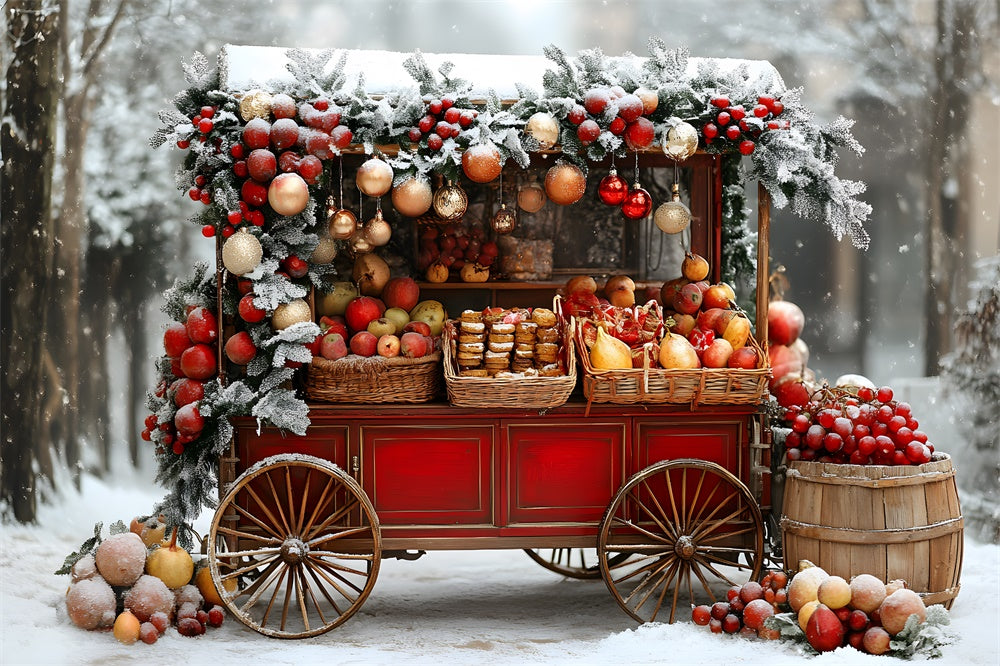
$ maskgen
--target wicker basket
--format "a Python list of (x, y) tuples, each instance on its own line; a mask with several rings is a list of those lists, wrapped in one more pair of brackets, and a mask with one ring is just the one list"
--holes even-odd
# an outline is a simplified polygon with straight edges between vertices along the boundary
[(396, 357), (390, 358), (375, 357), (369, 358), (350, 357), (334, 361), (315, 356), (309, 367), (306, 382), (307, 398), (320, 402), (351, 403), (420, 403), (430, 401), (440, 393), (440, 369), (441, 351), (417, 358)]
[(689, 404), (693, 409), (700, 405), (753, 404), (765, 401), (770, 373), (767, 356), (752, 335), (746, 343), (757, 351), (760, 361), (757, 369), (700, 368), (691, 370), (651, 368), (647, 367), (627, 370), (597, 370), (590, 364), (589, 351), (583, 339), (582, 329), (574, 319), (572, 326), (583, 370), (583, 390), (588, 402), (623, 404)]
[(444, 376), (449, 401), (453, 406), (483, 408), (546, 409), (560, 406), (568, 399), (576, 384), (577, 376), (573, 337), (563, 332), (563, 342), (560, 353), (567, 371), (566, 375), (555, 377), (481, 377), (460, 376), (457, 371), (457, 362), (452, 351), (455, 335), (454, 322), (448, 322), (445, 327), (442, 347), (444, 351)]

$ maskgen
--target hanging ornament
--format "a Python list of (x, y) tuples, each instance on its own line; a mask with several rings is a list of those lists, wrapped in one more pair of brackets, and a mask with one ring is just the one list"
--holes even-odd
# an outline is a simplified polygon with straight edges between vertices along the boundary
[(682, 121), (669, 129), (664, 139), (663, 148), (666, 155), (676, 161), (683, 161), (694, 155), (697, 150), (699, 138), (697, 130), (690, 124)]
[(520, 187), (518, 192), (517, 201), (519, 207), (524, 211), (528, 213), (535, 213), (543, 208), (547, 199), (545, 192), (536, 179), (532, 178), (530, 182)]
[(297, 323), (308, 322), (312, 322), (312, 314), (309, 306), (307, 302), (301, 299), (296, 299), (289, 302), (278, 305), (275, 309), (271, 319), (272, 327), (275, 330), (283, 330)]
[(601, 180), (598, 187), (598, 195), (600, 199), (604, 204), (612, 206), (618, 206), (622, 204), (629, 192), (628, 184), (623, 178), (619, 176), (616, 168), (612, 165), (608, 175)]
[(391, 199), (394, 209), (401, 215), (414, 218), (422, 215), (430, 208), (433, 198), (433, 193), (428, 181), (418, 177), (412, 177), (392, 189)]
[(473, 145), (465, 150), (462, 156), (462, 165), (465, 175), (471, 180), (478, 183), (486, 183), (495, 180), (500, 174), (502, 170), (502, 161), (500, 152), (493, 143)]
[(320, 237), (318, 244), (309, 257), (309, 262), (313, 264), (330, 264), (336, 256), (337, 252), (337, 245), (334, 239), (330, 235), (325, 235)]
[(374, 251), (374, 246), (369, 242), (364, 233), (363, 228), (359, 228), (351, 238), (349, 241), (352, 252), (356, 254), (364, 254)]
[(348, 240), (353, 236), (357, 228), (357, 219), (352, 212), (343, 208), (343, 163), (341, 158), (339, 165), (339, 183), (340, 205), (336, 205), (332, 196), (328, 199), (327, 212), (328, 233), (333, 239), (342, 240)]
[(525, 124), (524, 129), (525, 133), (535, 139), (538, 143), (538, 150), (546, 150), (553, 147), (557, 143), (559, 136), (559, 124), (551, 114), (544, 112), (537, 112), (530, 117)]
[(263, 255), (263, 251), (259, 239), (242, 227), (238, 232), (229, 237), (223, 246), (222, 253), (223, 264), (227, 271), (236, 276), (241, 276), (254, 270), (260, 263)]
[(638, 220), (646, 217), (651, 212), (652, 206), (652, 200), (649, 192), (642, 188), (639, 182), (638, 154), (635, 155), (635, 166), (633, 186), (624, 199), (621, 209), (626, 218), (633, 220)]
[(491, 220), (491, 226), (494, 232), (498, 234), (508, 234), (513, 232), (517, 226), (517, 215), (514, 210), (507, 208), (505, 204), (501, 204), (500, 208)]
[(371, 197), (380, 197), (389, 192), (392, 186), (393, 174), (392, 167), (385, 161), (375, 158), (371, 158), (363, 163), (358, 169), (356, 175), (356, 183), (359, 190), (364, 194)]
[(390, 225), (384, 218), (381, 209), (377, 209), (374, 217), (366, 222), (362, 229), (361, 234), (368, 243), (374, 247), (381, 247), (388, 243), (392, 234), (392, 230)]
[(562, 162), (555, 165), (547, 171), (545, 179), (545, 191), (549, 199), (560, 205), (570, 205), (580, 200), (586, 191), (586, 177), (579, 167), (570, 163)]
[(684, 231), (688, 226), (691, 220), (691, 210), (680, 200), (679, 185), (675, 182), (672, 186), (672, 194), (671, 201), (661, 204), (654, 214), (654, 223), (663, 233), (674, 234)]
[(271, 113), (272, 95), (265, 91), (255, 89), (244, 94), (240, 101), (239, 108), (240, 114), (244, 121), (248, 122), (255, 118), (269, 119)]
[(309, 201), (309, 193), (308, 186), (303, 178), (297, 173), (290, 172), (279, 174), (273, 179), (268, 187), (268, 201), (272, 209), (280, 215), (287, 216), (297, 215), (305, 209)]
[(468, 197), (464, 190), (458, 185), (453, 183), (449, 180), (446, 184), (438, 189), (435, 193), (433, 199), (433, 207), (436, 214), (444, 220), (455, 220), (461, 218), (464, 214), (468, 205)]

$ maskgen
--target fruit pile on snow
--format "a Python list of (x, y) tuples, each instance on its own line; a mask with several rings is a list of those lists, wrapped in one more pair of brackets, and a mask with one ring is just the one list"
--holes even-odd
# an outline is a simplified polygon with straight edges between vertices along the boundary
[(786, 588), (788, 577), (783, 571), (773, 571), (765, 574), (760, 582), (750, 581), (741, 586), (732, 586), (727, 592), (727, 601), (720, 601), (713, 604), (695, 606), (692, 610), (692, 619), (697, 625), (709, 626), (712, 632), (756, 636), (766, 639), (775, 639), (779, 637), (779, 632), (764, 623), (786, 605), (788, 592)]

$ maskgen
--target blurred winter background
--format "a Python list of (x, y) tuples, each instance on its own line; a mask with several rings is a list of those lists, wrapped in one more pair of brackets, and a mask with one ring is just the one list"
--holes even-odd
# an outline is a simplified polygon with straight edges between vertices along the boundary
[[(976, 280), (996, 288), (1000, 217), (1000, 4), (984, 0), (747, 0), (735, 4), (648, 0), (370, 0), (316, 3), (309, 0), (252, 0), (212, 2), (189, 0), (9, 0), (4, 3), (4, 160), (10, 159), (11, 102), (21, 93), (48, 94), (58, 109), (50, 127), (37, 118), (31, 127), (51, 130), (52, 154), (39, 173), (52, 172), (52, 181), (12, 182), (5, 167), (3, 193), (3, 436), (1, 508), (5, 519), (32, 520), (36, 503), (85, 473), (153, 479), (152, 454), (139, 439), (144, 401), (164, 321), (159, 293), (208, 251), (198, 229), (185, 222), (195, 205), (173, 187), (176, 150), (151, 150), (146, 143), (173, 95), (185, 87), (181, 66), (197, 49), (213, 59), (224, 43), (410, 51), (541, 55), (543, 45), (555, 43), (571, 54), (586, 48), (643, 55), (651, 34), (696, 56), (769, 59), (825, 123), (840, 114), (856, 119), (855, 134), (868, 151), (861, 160), (845, 154), (839, 175), (868, 182), (866, 200), (874, 206), (867, 253), (834, 238), (821, 226), (775, 210), (771, 238), (772, 263), (785, 267), (790, 286), (786, 296), (804, 309), (811, 367), (824, 378), (855, 371), (896, 387), (942, 450), (954, 453), (964, 489), (985, 488), (990, 500), (967, 494), (966, 512), (982, 512), (988, 540), (996, 537), (998, 446), (998, 318), (962, 340), (974, 350), (955, 383), (941, 383), (941, 361), (956, 350), (955, 322), (976, 295)], [(38, 24), (47, 34), (30, 69), (18, 80), (13, 48)], [(955, 414), (945, 399), (963, 381), (976, 399)], [(37, 208), (26, 213), (10, 205), (22, 188), (31, 188)], [(28, 323), (10, 313), (25, 298), (37, 299)], [(25, 256), (24, 235), (50, 239), (38, 253)]]

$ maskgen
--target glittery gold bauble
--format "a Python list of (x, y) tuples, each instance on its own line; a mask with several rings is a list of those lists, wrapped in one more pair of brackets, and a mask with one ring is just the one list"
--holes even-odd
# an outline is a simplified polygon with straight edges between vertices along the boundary
[(247, 91), (240, 100), (240, 114), (244, 121), (249, 121), (255, 118), (269, 119), (271, 113), (272, 95), (266, 91), (256, 90)]
[(243, 229), (226, 239), (222, 249), (222, 258), (223, 264), (227, 271), (236, 276), (240, 276), (252, 271), (260, 264), (263, 254), (262, 247), (257, 237)]
[(380, 197), (389, 192), (392, 186), (393, 174), (391, 166), (386, 162), (376, 158), (372, 158), (363, 163), (358, 169), (356, 176), (356, 183), (361, 192), (368, 196), (375, 197)]
[(688, 123), (684, 122), (680, 123), (669, 129), (666, 135), (663, 148), (666, 155), (676, 161), (683, 161), (695, 154), (697, 150), (699, 137), (696, 129)]
[(434, 195), (433, 202), (433, 207), (436, 214), (441, 218), (445, 220), (454, 220), (462, 217), (464, 214), (468, 205), (468, 197), (464, 190), (458, 185), (448, 181), (448, 183), (437, 190)]
[(305, 209), (309, 201), (309, 193), (308, 186), (303, 178), (299, 174), (290, 172), (279, 174), (273, 179), (268, 187), (268, 202), (272, 209), (280, 215), (287, 216), (297, 215)]
[(670, 234), (680, 233), (688, 227), (691, 219), (691, 213), (689, 209), (680, 199), (678, 186), (675, 182), (673, 186), (673, 192), (671, 201), (663, 203), (656, 209), (653, 219), (655, 224), (663, 232)]
[(539, 185), (537, 181), (532, 180), (531, 182), (521, 187), (518, 192), (517, 202), (519, 207), (524, 211), (528, 213), (534, 213), (540, 210), (544, 206), (547, 199), (544, 189)]
[(384, 246), (391, 239), (392, 231), (390, 224), (384, 218), (381, 210), (378, 210), (373, 218), (367, 221), (362, 229), (362, 234), (365, 240), (373, 246), (378, 247)]
[(532, 137), (538, 142), (540, 150), (546, 150), (557, 144), (559, 137), (559, 124), (551, 114), (544, 112), (537, 112), (530, 117), (525, 124), (524, 129), (525, 133)]
[(331, 212), (328, 208), (328, 224), (329, 234), (333, 239), (342, 240), (350, 239), (354, 234), (357, 228), (357, 220), (355, 216), (351, 211), (344, 209), (335, 209)]
[(462, 164), (465, 175), (471, 180), (478, 183), (487, 183), (496, 179), (500, 174), (502, 170), (501, 156), (499, 151), (493, 144), (477, 144), (465, 150), (462, 156)]
[(323, 236), (312, 253), (309, 258), (309, 262), (315, 264), (329, 264), (336, 257), (337, 251), (337, 245), (334, 239), (329, 236)]
[(273, 329), (278, 330), (283, 330), (297, 323), (312, 321), (312, 314), (309, 306), (307, 302), (301, 299), (296, 299), (289, 302), (278, 305), (272, 315), (271, 321)]
[(508, 208), (502, 203), (500, 208), (491, 220), (491, 228), (498, 234), (508, 234), (514, 231), (517, 225), (517, 216), (515, 211)]
[(393, 188), (391, 198), (395, 210), (401, 215), (408, 217), (418, 217), (426, 213), (432, 204), (433, 194), (431, 187), (428, 181), (422, 178), (413, 177)]
[(546, 193), (549, 199), (560, 205), (570, 205), (580, 200), (586, 191), (586, 178), (582, 170), (575, 165), (568, 163), (561, 163), (553, 166), (547, 171), (544, 184)]

